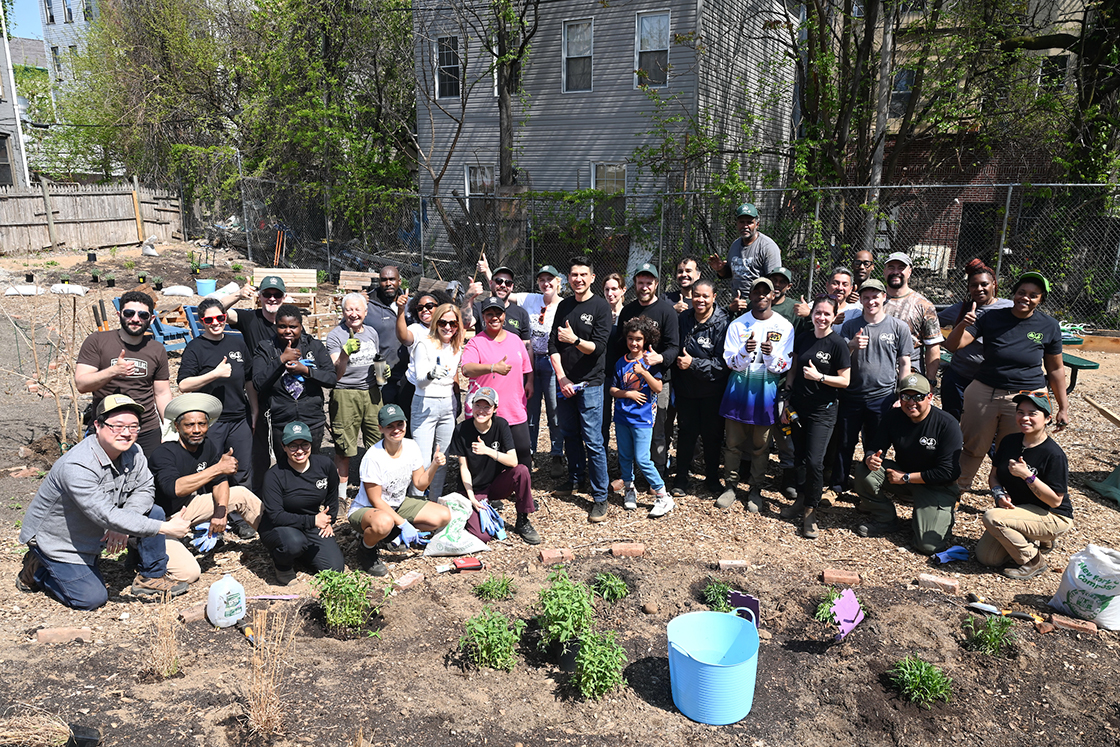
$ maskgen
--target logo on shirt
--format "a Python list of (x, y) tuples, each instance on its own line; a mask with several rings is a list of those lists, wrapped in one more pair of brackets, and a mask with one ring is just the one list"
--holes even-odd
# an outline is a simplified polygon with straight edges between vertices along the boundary
[(585, 324), (592, 327), (594, 320), (594, 315), (590, 313), (585, 313), (580, 315), (580, 320)]
[(1043, 341), (1043, 332), (1028, 332), (1026, 336), (1031, 341), (1040, 345)]
[(884, 342), (892, 344), (897, 341), (897, 336), (893, 333), (885, 332), (880, 334), (879, 339)]
[(515, 328), (520, 329), (520, 324), (519, 320), (510, 318), (512, 319), (507, 319), (507, 323), (511, 326)]
[(695, 338), (696, 344), (703, 349), (709, 349), (712, 347), (712, 343), (711, 336), (706, 332)]
[(228, 358), (231, 360), (243, 363), (243, 357), (241, 351), (236, 350), (228, 352)]
[(766, 341), (773, 343), (779, 343), (782, 339), (782, 333), (778, 331), (768, 331), (766, 337)]
[(205, 461), (198, 464), (196, 469), (196, 473), (200, 473), (207, 469), (208, 465)]
[(328, 482), (329, 481), (325, 478), (316, 481), (316, 488), (321, 490), (327, 488)]
[(825, 364), (829, 363), (831, 359), (831, 353), (824, 351), (816, 351), (815, 358), (822, 363)]
[(930, 450), (936, 449), (937, 441), (934, 437), (923, 437), (919, 439), (919, 443), (924, 446)]
[[(148, 374), (148, 361), (143, 359), (135, 358), (124, 358), (133, 365), (133, 371), (130, 378), (145, 378)], [(118, 356), (110, 360), (110, 366), (116, 365), (120, 359)]]

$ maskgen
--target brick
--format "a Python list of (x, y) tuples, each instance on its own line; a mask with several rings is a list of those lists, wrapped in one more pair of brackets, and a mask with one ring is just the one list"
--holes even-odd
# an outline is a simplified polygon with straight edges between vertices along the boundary
[(749, 564), (747, 560), (735, 559), (721, 559), (719, 562), (719, 570), (723, 571), (740, 570), (744, 570), (748, 568)]
[(41, 629), (37, 631), (37, 641), (40, 643), (67, 643), (75, 640), (79, 640), (86, 643), (92, 643), (93, 637), (91, 629), (87, 627), (80, 628), (51, 628)]
[(38, 470), (30, 468), (25, 468), (17, 472), (12, 473), (10, 476), (14, 478), (25, 478), (37, 476), (39, 474)]
[(53, 371), (57, 370), (58, 366), (58, 363), (53, 361), (48, 364), (48, 370)]
[(200, 602), (180, 610), (178, 615), (181, 622), (186, 623), (190, 623), (199, 621), (205, 619), (207, 602)]
[(545, 565), (555, 565), (561, 563), (570, 562), (574, 560), (574, 554), (571, 549), (563, 548), (557, 548), (555, 549), (543, 549), (539, 551), (539, 558), (541, 563)]
[(37, 393), (39, 390), (39, 384), (33, 381), (27, 381), (26, 385), (28, 392), (33, 393)]
[(393, 583), (401, 590), (407, 589), (418, 584), (424, 580), (424, 576), (419, 570), (411, 570)]
[(1051, 614), (1050, 621), (1054, 627), (1060, 629), (1064, 629), (1079, 633), (1092, 634), (1097, 634), (1097, 625), (1090, 621), (1075, 619), (1056, 614)]
[(959, 594), (960, 590), (960, 580), (951, 578), (937, 576), (930, 574), (920, 574), (918, 580), (919, 587), (933, 589), (938, 589), (948, 594)]
[(860, 584), (860, 577), (858, 573), (850, 571), (838, 569), (824, 569), (821, 574), (823, 583), (830, 585), (842, 585), (853, 586)]
[(646, 545), (639, 543), (615, 543), (610, 548), (611, 554), (616, 557), (642, 557), (646, 549)]
[(1034, 624), (1036, 629), (1038, 633), (1042, 634), (1046, 634), (1051, 633), (1055, 630), (1055, 626), (1048, 622), (1035, 622)]

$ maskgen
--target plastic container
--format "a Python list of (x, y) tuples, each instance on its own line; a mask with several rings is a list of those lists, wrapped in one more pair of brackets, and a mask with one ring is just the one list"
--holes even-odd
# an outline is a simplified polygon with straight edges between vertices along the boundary
[(753, 614), (749, 609), (739, 608), (751, 616), (751, 620), (744, 619), (737, 614), (705, 611), (686, 614), (673, 619), (667, 626), (671, 691), (674, 703), (685, 716), (697, 722), (713, 725), (724, 725), (738, 722), (747, 716), (752, 708), (756, 677), (759, 639)]
[(209, 620), (217, 627), (225, 628), (233, 625), (246, 615), (246, 603), (244, 587), (227, 573), (223, 578), (211, 585), (208, 593), (207, 614)]
[(198, 296), (206, 296), (216, 291), (216, 279), (196, 279), (196, 285)]

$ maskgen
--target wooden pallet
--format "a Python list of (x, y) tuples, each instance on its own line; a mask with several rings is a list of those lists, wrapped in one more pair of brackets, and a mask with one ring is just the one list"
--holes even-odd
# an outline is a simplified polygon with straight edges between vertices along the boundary
[(372, 284), (376, 284), (380, 274), (373, 272), (341, 271), (339, 277), (338, 289), (344, 293), (351, 292), (362, 292)]
[(318, 287), (317, 271), (313, 269), (279, 268), (258, 267), (253, 270), (253, 286), (259, 286), (264, 277), (273, 276), (281, 278), (284, 282), (288, 293), (299, 292), (306, 288), (313, 291)]

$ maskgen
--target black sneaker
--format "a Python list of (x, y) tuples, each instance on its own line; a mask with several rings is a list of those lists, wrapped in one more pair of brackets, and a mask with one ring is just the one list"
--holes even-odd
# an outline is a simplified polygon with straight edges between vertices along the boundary
[(518, 514), (516, 523), (513, 532), (519, 535), (528, 545), (537, 545), (541, 543), (541, 537), (530, 521), (527, 514)]
[(239, 538), (247, 540), (256, 536), (256, 530), (239, 514), (235, 512), (230, 515), (229, 521), (229, 525)]
[(607, 517), (609, 507), (607, 501), (601, 501), (593, 502), (591, 509), (589, 510), (588, 517), (589, 522), (594, 523), (599, 523), (605, 521)]
[(489, 500), (490, 506), (497, 512), (501, 512), (504, 508), (504, 501), (499, 499)]
[(29, 548), (23, 558), (23, 564), (16, 580), (16, 586), (21, 592), (30, 593), (39, 591), (40, 587), (34, 579), (34, 575), (37, 570), (41, 566), (41, 562), (37, 553)]
[(683, 486), (678, 485), (674, 485), (671, 491), (671, 495), (674, 497), (683, 497), (687, 495), (686, 488)]
[(571, 496), (575, 491), (575, 486), (573, 482), (569, 480), (553, 490), (553, 495), (560, 496)]
[(895, 520), (883, 522), (864, 522), (858, 525), (856, 529), (857, 534), (862, 537), (872, 537), (883, 536), (895, 532), (899, 530), (899, 522), (896, 518)]
[(557, 455), (551, 455), (550, 476), (555, 479), (559, 479), (563, 478), (567, 471), (567, 468), (563, 456)]
[(387, 566), (380, 560), (378, 547), (368, 548), (359, 539), (358, 544), (357, 559), (359, 567), (365, 572), (372, 576), (381, 577), (387, 575), (388, 571)]

